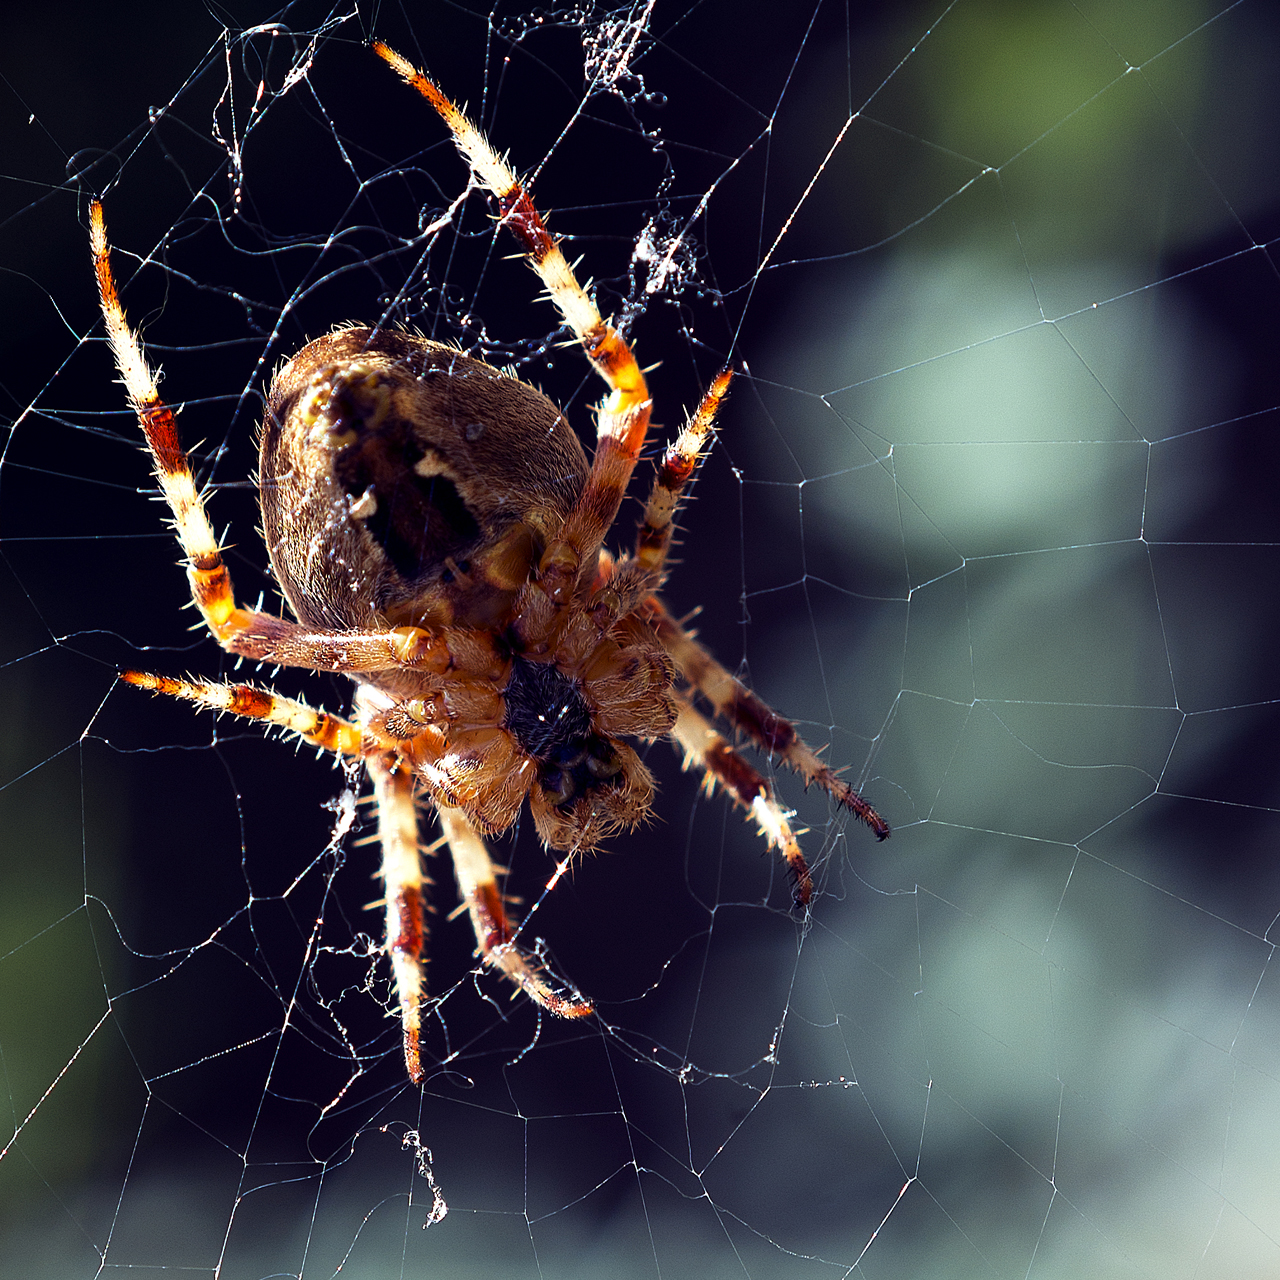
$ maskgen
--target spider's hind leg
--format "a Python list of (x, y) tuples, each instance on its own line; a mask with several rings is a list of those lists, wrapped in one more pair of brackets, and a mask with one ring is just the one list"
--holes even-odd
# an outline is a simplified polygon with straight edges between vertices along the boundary
[(494, 196), (501, 224), (512, 233), (593, 367), (611, 389), (597, 411), (597, 449), (588, 481), (560, 531), (547, 544), (538, 567), (538, 587), (557, 608), (569, 603), (583, 574), (593, 572), (606, 532), (614, 522), (647, 433), (652, 405), (645, 377), (626, 339), (601, 315), (597, 305), (580, 283), (526, 190), (507, 162), (497, 153), (480, 128), (423, 73), (382, 41), (374, 41), (371, 48), (408, 84), (417, 90), (440, 116), (479, 184)]
[(138, 338), (129, 325), (116, 286), (102, 205), (97, 199), (90, 204), (90, 237), (101, 310), (111, 351), (145, 439), (186, 565), (190, 592), (210, 632), (227, 651), (258, 661), (322, 670), (350, 672), (388, 670), (406, 666), (443, 670), (451, 661), (445, 640), (416, 626), (360, 634), (310, 629), (298, 623), (237, 605), (230, 575), (179, 436), (173, 411), (161, 397)]

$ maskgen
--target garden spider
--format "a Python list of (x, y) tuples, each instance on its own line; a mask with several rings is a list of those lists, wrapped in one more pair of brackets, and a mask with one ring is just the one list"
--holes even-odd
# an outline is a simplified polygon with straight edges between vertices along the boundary
[(386, 892), (386, 947), (392, 961), (408, 1074), (419, 1083), (426, 894), (416, 805), (426, 799), (438, 817), (481, 958), (554, 1015), (582, 1018), (594, 1008), (577, 990), (558, 989), (518, 941), (483, 837), (510, 829), (527, 799), (540, 839), (563, 855), (552, 884), (575, 857), (646, 818), (655, 792), (651, 776), (626, 738), (669, 738), (751, 816), (791, 869), (797, 906), (811, 901), (810, 870), (770, 785), (694, 706), (695, 691), (727, 725), (827, 792), (885, 839), (889, 826), (778, 716), (709, 655), (658, 600), (679, 499), (708, 444), (731, 374), (721, 373), (659, 464), (633, 553), (616, 561), (603, 548), (645, 440), (652, 405), (643, 375), (628, 345), (584, 292), (518, 179), (464, 114), (401, 56), (377, 41), (372, 49), (432, 104), (610, 392), (600, 406), (593, 463), (555, 405), (531, 387), (443, 344), (396, 331), (343, 327), (308, 344), (283, 367), (269, 389), (261, 439), (260, 502), (271, 565), (297, 622), (240, 607), (174, 423), (117, 297), (101, 203), (90, 206), (91, 244), (109, 343), (144, 434), (186, 563), (192, 598), (223, 648), (254, 661), (350, 674), (356, 683), (353, 718), (347, 721), (258, 688), (125, 671), (126, 682), (282, 727), (328, 752), (362, 761), (372, 780)]

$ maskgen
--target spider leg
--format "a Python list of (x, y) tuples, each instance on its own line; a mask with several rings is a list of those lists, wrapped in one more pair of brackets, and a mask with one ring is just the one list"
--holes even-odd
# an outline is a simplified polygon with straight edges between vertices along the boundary
[(645, 512), (638, 529), (635, 555), (616, 563), (603, 548), (598, 554), (598, 563), (587, 607), (602, 628), (630, 612), (660, 586), (675, 528), (674, 517), (684, 490), (711, 442), (716, 412), (726, 396), (733, 373), (726, 368), (715, 379), (677, 438), (668, 446), (657, 469)]
[(660, 582), (674, 530), (674, 518), (680, 497), (712, 440), (715, 416), (727, 394), (732, 374), (727, 368), (719, 374), (678, 436), (667, 448), (658, 467), (637, 538), (635, 561), (650, 575), (656, 586)]
[(455, 144), (481, 185), (497, 199), (500, 221), (515, 236), (567, 325), (571, 328), (591, 363), (612, 390), (598, 409), (596, 453), (590, 477), (558, 536), (550, 541), (539, 563), (539, 586), (556, 606), (569, 603), (584, 569), (594, 573), (598, 551), (616, 515), (645, 438), (652, 406), (645, 378), (627, 342), (602, 316), (581, 285), (519, 179), (474, 123), (432, 81), (386, 44), (375, 40), (372, 49), (429, 102), (449, 128)]
[(516, 941), (516, 932), (507, 917), (497, 879), (497, 870), (479, 833), (462, 810), (436, 803), (436, 809), (451, 855), (460, 898), (468, 911), (476, 939), (478, 952), (485, 964), (499, 971), (547, 1011), (563, 1018), (581, 1018), (593, 1013), (593, 1003), (575, 991), (565, 995), (552, 988), (540, 966), (520, 949)]
[(246, 718), (266, 721), (293, 732), (309, 743), (337, 755), (356, 757), (367, 756), (370, 732), (339, 717), (310, 707), (299, 701), (246, 685), (184, 680), (176, 678), (128, 670), (120, 672), (120, 679), (136, 686)]
[(406, 1070), (415, 1085), (425, 1079), (420, 1056), (421, 1007), (425, 988), (425, 889), (431, 882), (422, 869), (416, 809), (411, 771), (398, 765), (392, 753), (370, 755), (365, 761), (373, 784), (378, 820), (378, 837), (381, 848), (381, 875), (385, 884), (385, 948), (391, 959), (395, 989), (400, 1009)]
[(665, 649), (679, 667), (685, 680), (709, 700), (718, 716), (748, 737), (757, 747), (777, 756), (781, 761), (803, 777), (805, 784), (816, 783), (840, 804), (851, 811), (882, 840), (888, 837), (891, 829), (878, 812), (832, 770), (802, 738), (793, 723), (777, 714), (714, 659), (667, 611), (658, 598), (650, 596), (644, 607)]
[(311, 631), (298, 624), (263, 612), (243, 609), (236, 605), (231, 580), (179, 437), (172, 410), (159, 396), (155, 378), (124, 313), (111, 267), (109, 245), (100, 201), (90, 204), (90, 237), (101, 306), (111, 350), (147, 443), (163, 495), (173, 515), (174, 528), (185, 558), (192, 597), (214, 637), (229, 651), (258, 661), (342, 672), (385, 670), (406, 665), (440, 672), (448, 669), (452, 661), (445, 640), (413, 626), (356, 636), (341, 632)]
[(423, 988), (424, 886), (430, 882), (421, 870), (412, 779), (408, 770), (397, 769), (393, 752), (369, 754), (371, 731), (290, 699), (248, 686), (191, 681), (127, 670), (120, 677), (128, 683), (247, 718), (269, 721), (297, 734), (306, 741), (341, 756), (363, 757), (373, 782), (378, 816), (378, 837), (382, 851), (381, 874), (386, 884), (386, 913), (385, 946), (392, 962), (395, 989), (401, 1012), (405, 1062), (410, 1079), (419, 1084), (423, 1078), (419, 1049), (421, 993)]
[(754, 817), (770, 848), (778, 848), (788, 865), (794, 880), (793, 897), (796, 907), (807, 907), (812, 897), (812, 880), (808, 865), (788, 821), (788, 815), (777, 802), (767, 781), (692, 705), (686, 696), (680, 696), (677, 718), (670, 735), (684, 750), (684, 768), (699, 767), (703, 769), (708, 792), (718, 782), (733, 800)]
[[(425, 888), (431, 881), (422, 871), (412, 771), (398, 762), (395, 749), (402, 744), (369, 725), (356, 725), (292, 699), (244, 685), (185, 680), (126, 670), (119, 677), (127, 683), (242, 717), (273, 723), (334, 754), (363, 758), (373, 782), (382, 855), (381, 873), (386, 885), (386, 949), (391, 959), (402, 1024), (406, 1070), (416, 1084), (423, 1080), (419, 1043), (424, 982)], [(462, 810), (435, 805), (451, 853), (460, 897), (467, 908), (483, 962), (499, 971), (549, 1012), (564, 1018), (581, 1018), (593, 1012), (592, 1003), (575, 991), (567, 995), (553, 989), (536, 961), (527, 956), (515, 941), (516, 930), (507, 918), (495, 868), (483, 841)]]

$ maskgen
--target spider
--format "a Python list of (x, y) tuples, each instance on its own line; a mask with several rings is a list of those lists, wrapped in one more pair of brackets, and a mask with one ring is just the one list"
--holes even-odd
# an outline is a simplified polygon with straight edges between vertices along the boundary
[(362, 762), (372, 781), (385, 892), (385, 947), (391, 961), (408, 1075), (420, 1084), (426, 889), (418, 816), (419, 802), (435, 811), (482, 960), (554, 1015), (577, 1019), (594, 1012), (590, 999), (552, 979), (517, 938), (484, 837), (509, 830), (527, 802), (541, 841), (563, 855), (549, 889), (575, 858), (647, 818), (654, 798), (654, 780), (627, 739), (668, 739), (751, 816), (791, 869), (796, 906), (808, 907), (813, 889), (808, 865), (771, 785), (694, 705), (695, 692), (727, 726), (825, 790), (884, 839), (889, 825), (776, 714), (716, 661), (659, 600), (678, 502), (709, 443), (732, 373), (723, 371), (660, 460), (632, 553), (616, 560), (603, 548), (645, 440), (652, 400), (634, 354), (579, 283), (520, 181), (467, 116), (406, 59), (377, 41), (372, 50), (432, 105), (592, 364), (610, 389), (598, 410), (593, 462), (556, 406), (534, 388), (446, 345), (398, 331), (345, 326), (309, 343), (284, 365), (269, 388), (260, 443), (260, 512), (272, 568), (296, 621), (240, 606), (176, 428), (117, 295), (101, 202), (90, 204), (91, 246), (108, 340), (173, 518), (194, 602), (223, 649), (254, 661), (348, 674), (355, 680), (354, 713), (346, 720), (257, 687), (124, 671), (124, 682), (279, 726), (327, 752)]

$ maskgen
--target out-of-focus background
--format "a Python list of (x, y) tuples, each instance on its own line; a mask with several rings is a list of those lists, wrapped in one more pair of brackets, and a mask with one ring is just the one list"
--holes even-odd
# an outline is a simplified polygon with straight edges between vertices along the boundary
[[(8, 16), (0, 55), (4, 440), (0, 464), (0, 1274), (65, 1278), (118, 1270), (244, 1278), (270, 1275), (1256, 1277), (1280, 1267), (1280, 994), (1271, 960), (1277, 910), (1277, 420), (1278, 18), (1264, 3), (745, 6), (657, 2), (632, 8), (132, 6), (127, 14), (68, 3)], [(306, 340), (346, 320), (407, 325), (509, 365), (556, 397), (589, 443), (597, 387), (475, 192), (443, 233), (423, 236), (468, 180), (434, 116), (363, 45), (374, 34), (426, 67), (510, 156), (651, 372), (660, 443), (727, 359), (742, 370), (691, 504), (667, 596), (721, 658), (848, 772), (896, 829), (885, 845), (780, 774), (821, 886), (810, 917), (796, 918), (777, 858), (659, 742), (645, 754), (662, 787), (654, 819), (542, 894), (553, 864), (527, 829), (495, 845), (551, 966), (598, 1000), (598, 1020), (552, 1026), (473, 966), (446, 861), (435, 861), (428, 1086), (411, 1090), (399, 1062), (365, 821), (337, 841), (350, 779), (306, 750), (116, 684), (121, 665), (231, 679), (235, 667), (183, 612), (186, 586), (98, 325), (85, 226), (88, 195), (103, 196), (125, 303), (176, 406), (242, 599), (274, 598), (256, 526), (254, 436), (270, 371)], [(344, 710), (350, 685), (335, 677), (261, 672), (277, 688)]]

